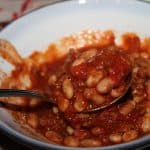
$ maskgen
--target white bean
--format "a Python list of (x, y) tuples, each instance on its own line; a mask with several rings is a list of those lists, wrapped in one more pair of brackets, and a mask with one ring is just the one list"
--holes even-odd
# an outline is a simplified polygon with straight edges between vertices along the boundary
[(120, 143), (122, 139), (122, 136), (119, 134), (111, 134), (109, 137), (110, 141), (114, 143)]
[(71, 99), (72, 98), (74, 93), (73, 86), (71, 82), (71, 80), (67, 79), (66, 78), (63, 82), (62, 88), (64, 93), (66, 97), (66, 98)]
[(8, 98), (0, 98), (0, 101), (3, 102), (10, 104), (13, 104), (17, 106), (24, 107), (28, 105), (28, 103), (26, 99), (25, 98), (15, 97), (10, 97)]
[(106, 98), (104, 96), (94, 93), (96, 94), (92, 95), (91, 99), (95, 104), (100, 105), (98, 104), (103, 104), (105, 102)]
[(121, 114), (126, 115), (128, 115), (135, 107), (135, 102), (133, 101), (129, 101), (123, 105), (119, 110)]
[(62, 143), (63, 140), (62, 136), (54, 131), (47, 131), (45, 134), (45, 135), (49, 140), (59, 144)]
[(19, 79), (18, 77), (18, 81), (20, 81), (22, 86), (24, 87), (22, 88), (26, 88), (24, 89), (31, 87), (31, 80), (29, 74), (30, 73), (26, 74), (20, 74)]
[(132, 130), (125, 132), (122, 137), (123, 141), (125, 142), (130, 141), (134, 139), (138, 136), (138, 132), (135, 130)]
[(57, 114), (59, 112), (58, 108), (54, 106), (53, 108), (52, 106), (52, 110), (54, 114)]
[(7, 76), (7, 75), (4, 71), (0, 70), (0, 85), (1, 87), (4, 80)]
[(66, 131), (67, 129), (68, 134), (71, 135), (74, 133), (74, 129), (70, 126), (67, 126)]
[(11, 64), (14, 65), (22, 63), (23, 61), (22, 57), (18, 54), (16, 48), (9, 42), (5, 40), (1, 39), (0, 40), (0, 53), (1, 57), (2, 57), (6, 60)]
[(98, 105), (104, 103), (106, 99), (104, 96), (98, 94), (95, 89), (91, 88), (89, 88), (91, 89), (87, 88), (84, 90), (84, 94), (85, 98), (86, 98), (92, 101), (96, 104)]
[(82, 52), (82, 53), (79, 57), (79, 58), (75, 60), (72, 64), (73, 67), (81, 64), (85, 62), (90, 58), (95, 56), (97, 52), (97, 50), (95, 49), (90, 49), (90, 50)]
[(83, 139), (80, 144), (82, 145), (80, 146), (87, 147), (96, 147), (101, 146), (101, 142), (99, 140), (93, 139)]
[(51, 75), (48, 80), (48, 84), (50, 85), (54, 85), (57, 79), (56, 75)]
[(60, 111), (65, 112), (69, 106), (69, 100), (67, 99), (62, 99), (64, 98), (58, 100), (58, 107)]
[(29, 102), (30, 107), (34, 107), (42, 103), (42, 101), (35, 99), (37, 98), (32, 98)]
[(72, 64), (72, 67), (77, 66), (85, 62), (86, 61), (82, 58), (78, 58), (80, 59), (76, 59)]
[(109, 77), (105, 77), (105, 78), (101, 80), (98, 84), (96, 88), (98, 92), (103, 94), (107, 93), (112, 89), (114, 85), (114, 81), (110, 78)]
[(27, 122), (31, 127), (36, 128), (38, 127), (39, 123), (39, 121), (38, 116), (32, 113), (30, 114), (29, 115), (29, 116), (27, 120)]
[(134, 67), (132, 71), (133, 73), (137, 73), (139, 71), (139, 67)]
[(80, 58), (82, 58), (86, 60), (90, 59), (90, 58), (95, 56), (97, 54), (97, 50), (95, 49), (92, 49), (82, 52), (82, 55), (81, 53)]
[(96, 85), (99, 81), (100, 80), (103, 78), (104, 74), (102, 71), (99, 71), (95, 72), (88, 76), (87, 81), (86, 79), (86, 83), (87, 87), (92, 87)]
[(145, 132), (150, 132), (150, 113), (146, 113), (143, 118), (142, 126), (142, 130)]
[(72, 136), (67, 136), (66, 138), (65, 136), (64, 143), (66, 146), (75, 147), (79, 146), (79, 141), (76, 137)]
[(133, 100), (135, 103), (139, 103), (144, 100), (145, 96), (146, 95), (139, 95), (141, 96), (136, 95), (133, 97)]
[(77, 112), (80, 112), (84, 110), (86, 106), (85, 105), (85, 101), (81, 98), (77, 97), (77, 98), (74, 103), (74, 107)]
[(123, 85), (119, 86), (118, 88), (112, 89), (111, 94), (111, 96), (115, 98), (121, 96), (123, 93), (125, 89), (125, 86)]

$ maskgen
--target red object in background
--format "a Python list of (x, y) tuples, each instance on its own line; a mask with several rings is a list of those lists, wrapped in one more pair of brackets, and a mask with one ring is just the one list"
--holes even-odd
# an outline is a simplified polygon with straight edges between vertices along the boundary
[(21, 12), (22, 12), (26, 11), (28, 6), (31, 1), (32, 0), (25, 0), (25, 1), (22, 6), (21, 8)]
[(12, 21), (17, 19), (21, 16), (32, 10), (36, 9), (42, 6), (52, 4), (56, 2), (63, 1), (61, 0), (0, 0), (0, 30), (6, 26), (6, 25)]
[(12, 16), (13, 20), (17, 19), (19, 17), (17, 12), (14, 12)]
[(22, 14), (23, 16), (23, 14), (27, 9), (32, 0), (25, 0), (22, 5), (19, 12), (14, 12), (12, 15), (12, 19), (14, 20), (21, 16)]
[(0, 30), (6, 26), (8, 23), (9, 25), (9, 21), (7, 22), (0, 23)]

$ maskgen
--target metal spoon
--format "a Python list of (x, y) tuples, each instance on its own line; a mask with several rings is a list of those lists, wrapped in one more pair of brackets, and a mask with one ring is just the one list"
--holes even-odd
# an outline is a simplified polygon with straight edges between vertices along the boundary
[(28, 90), (13, 89), (0, 89), (0, 97), (28, 97), (37, 98), (37, 100), (41, 100), (46, 101), (51, 103), (55, 103), (55, 102), (44, 95), (43, 95), (40, 93), (36, 91)]
[[(28, 90), (12, 89), (0, 89), (0, 97), (12, 97), (10, 96), (17, 97), (28, 97), (37, 98), (38, 101), (38, 99), (41, 100), (46, 101), (51, 103), (56, 104), (55, 101), (52, 100), (36, 91)], [(122, 95), (116, 98), (109, 103), (105, 105), (96, 107), (96, 108), (87, 109), (82, 111), (81, 113), (89, 113), (98, 111), (108, 107), (113, 104), (115, 103), (124, 97), (128, 91), (131, 85), (131, 75), (129, 75), (126, 81), (126, 88)], [(4, 100), (3, 103), (5, 103)]]

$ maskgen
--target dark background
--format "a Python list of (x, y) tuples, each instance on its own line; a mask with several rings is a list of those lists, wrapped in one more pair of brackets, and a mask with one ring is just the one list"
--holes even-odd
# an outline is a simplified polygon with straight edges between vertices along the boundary
[(17, 142), (12, 141), (12, 140), (2, 133), (0, 133), (0, 150), (32, 150), (26, 147), (27, 146), (22, 146), (22, 145), (17, 143)]

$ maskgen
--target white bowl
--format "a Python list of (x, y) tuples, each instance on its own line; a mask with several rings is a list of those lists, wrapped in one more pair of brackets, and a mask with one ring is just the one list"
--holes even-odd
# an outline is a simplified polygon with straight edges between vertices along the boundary
[[(46, 49), (50, 42), (54, 41), (64, 36), (81, 31), (87, 29), (98, 29), (103, 30), (112, 29), (118, 35), (125, 32), (135, 32), (141, 37), (150, 36), (150, 5), (142, 2), (132, 0), (125, 0), (127, 1), (119, 0), (76, 0), (74, 1), (69, 1), (58, 3), (41, 8), (20, 18), (9, 25), (4, 29), (0, 33), (0, 38), (6, 39), (10, 41), (17, 47), (18, 51), (22, 56), (26, 56), (30, 54), (34, 50)], [(0, 129), (12, 138), (17, 140), (28, 146), (33, 146), (37, 148), (49, 149), (62, 149), (75, 150), (75, 148), (69, 148), (61, 146), (50, 144), (44, 141), (29, 133), (23, 131), (18, 124), (14, 122), (10, 114), (4, 109), (0, 107)], [(146, 136), (132, 142), (105, 147), (102, 148), (102, 149), (131, 148), (140, 146), (146, 144), (148, 144), (150, 140), (150, 136)], [(4, 69), (8, 67), (5, 63)], [(92, 148), (95, 150), (99, 149), (101, 148)], [(77, 148), (80, 149), (85, 149), (83, 148)]]

